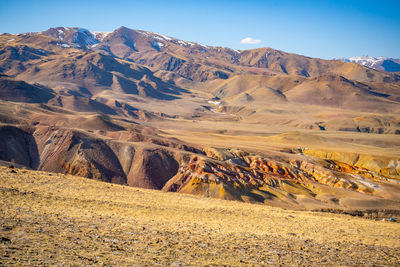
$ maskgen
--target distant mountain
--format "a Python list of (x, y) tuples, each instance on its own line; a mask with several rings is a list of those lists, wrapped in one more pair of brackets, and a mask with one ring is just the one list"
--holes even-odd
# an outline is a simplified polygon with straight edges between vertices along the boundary
[(352, 62), (360, 64), (374, 69), (386, 71), (391, 72), (400, 72), (400, 59), (381, 57), (373, 57), (366, 55), (363, 56), (347, 58), (339, 58), (335, 60), (338, 60), (348, 62)]
[[(169, 71), (168, 77), (175, 75), (197, 82), (203, 82), (218, 79), (227, 79), (239, 74), (252, 74), (272, 76), (281, 75), (296, 75), (304, 77), (318, 77), (324, 75), (339, 75), (349, 79), (364, 82), (385, 82), (399, 80), (398, 76), (387, 73), (374, 72), (369, 69), (358, 65), (332, 60), (325, 60), (293, 54), (270, 48), (263, 48), (239, 51), (231, 48), (209, 46), (190, 41), (186, 41), (156, 33), (121, 27), (112, 32), (98, 32), (76, 27), (55, 27), (42, 32), (14, 35), (3, 34), (0, 43), (0, 67), (3, 73), (9, 75), (17, 75), (25, 71), (24, 67), (30, 70), (32, 65), (26, 66), (25, 61), (49, 56), (74, 53), (74, 49), (83, 52), (97, 52), (119, 60), (133, 63), (150, 68), (156, 71)], [(64, 60), (71, 57), (63, 56), (59, 58)], [(56, 61), (52, 58), (53, 63), (57, 65)], [(37, 79), (38, 73), (33, 73)], [(98, 77), (105, 76), (99, 73)]]
[[(52, 102), (79, 111), (93, 110), (90, 108), (82, 108), (82, 103), (91, 103), (95, 97), (105, 103), (109, 101), (110, 94), (124, 94), (140, 96), (145, 102), (150, 99), (171, 100), (182, 98), (182, 94), (187, 93), (196, 86), (211, 93), (233, 107), (251, 103), (253, 107), (263, 107), (266, 102), (299, 102), (303, 104), (317, 104), (366, 111), (381, 111), (392, 110), (399, 100), (397, 88), (400, 77), (397, 73), (377, 71), (367, 66), (381, 66), (396, 70), (396, 62), (381, 58), (359, 57), (360, 64), (345, 62), (357, 59), (326, 60), (289, 53), (270, 48), (262, 48), (240, 51), (224, 47), (214, 47), (170, 37), (157, 33), (120, 27), (112, 32), (97, 32), (77, 27), (55, 27), (42, 32), (13, 35), (9, 34), (0, 34), (0, 73), (30, 84), (38, 83), (53, 90), (58, 94)], [(9, 97), (9, 92), (3, 91), (4, 96)], [(323, 92), (318, 93), (321, 88), (326, 88)], [(108, 110), (105, 114), (115, 114)], [(340, 95), (349, 95), (342, 99)]]

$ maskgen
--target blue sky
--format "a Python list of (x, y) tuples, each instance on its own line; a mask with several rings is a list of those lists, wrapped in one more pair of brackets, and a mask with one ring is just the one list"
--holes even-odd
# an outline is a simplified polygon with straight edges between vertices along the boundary
[[(0, 32), (18, 33), (33, 31), (41, 31), (54, 26), (77, 26), (100, 31), (112, 31), (120, 26), (156, 32), (182, 39), (217, 46), (225, 46), (237, 49), (247, 49), (259, 47), (268, 47), (313, 57), (325, 58), (346, 57), (364, 55), (393, 57), (400, 58), (400, 0), (390, 1), (315, 0), (285, 0), (211, 1), (207, 0), (199, 1), (155, 1), (99, 0), (95, 1), (73, 0), (0, 0)], [(250, 38), (261, 41), (253, 44), (241, 44), (243, 38)]]

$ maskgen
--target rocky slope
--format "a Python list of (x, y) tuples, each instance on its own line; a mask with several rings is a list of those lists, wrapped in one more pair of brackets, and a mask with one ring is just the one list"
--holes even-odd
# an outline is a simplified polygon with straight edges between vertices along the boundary
[(7, 161), (23, 165), (35, 169), (77, 175), (109, 182), (147, 188), (161, 189), (164, 184), (178, 171), (179, 162), (183, 161), (186, 154), (200, 151), (195, 148), (189, 147), (179, 142), (164, 139), (160, 141), (150, 135), (144, 135), (139, 131), (121, 131), (111, 140), (104, 139), (104, 137), (76, 130), (54, 127), (27, 127), (23, 129), (11, 126), (0, 126), (0, 133), (2, 140), (0, 150), (1, 159)]
[[(375, 164), (367, 156), (353, 155), (354, 160), (347, 159), (347, 154), (323, 153), (311, 150), (304, 150), (282, 153), (269, 153), (268, 157), (234, 149), (226, 149), (208, 148), (201, 150), (173, 140), (158, 140), (157, 135), (151, 137), (140, 132), (122, 131), (112, 134), (113, 140), (79, 131), (54, 127), (34, 127), (22, 129), (4, 125), (0, 129), (1, 140), (0, 145), (1, 159), (40, 170), (77, 175), (108, 182), (175, 192), (194, 194), (211, 197), (249, 202), (260, 202), (275, 206), (294, 208), (320, 207), (329, 208), (373, 208), (378, 203), (386, 208), (395, 208), (400, 200), (398, 195), (389, 193), (390, 187), (399, 188), (400, 172), (400, 164), (395, 159), (375, 158)], [(316, 160), (304, 155), (314, 155), (323, 160)]]
[[(281, 154), (264, 157), (239, 150), (224, 150), (212, 148), (204, 150), (209, 158), (193, 157), (187, 165), (181, 167), (178, 172), (165, 186), (162, 190), (196, 194), (226, 199), (266, 203), (270, 205), (303, 208), (308, 205), (323, 206), (333, 208), (340, 207), (347, 207), (348, 199), (342, 195), (345, 190), (367, 196), (365, 200), (360, 200), (359, 206), (364, 201), (372, 203), (381, 197), (387, 198), (386, 207), (395, 207), (400, 199), (386, 196), (386, 186), (396, 185), (400, 175), (400, 169), (397, 161), (389, 160), (381, 164), (380, 168), (372, 167), (368, 160), (362, 159), (346, 163), (342, 162), (346, 155), (326, 156), (323, 161), (318, 161), (302, 156), (292, 156), (289, 161), (287, 155)], [(310, 151), (299, 151), (300, 154), (315, 155)], [(348, 196), (352, 194), (348, 192)]]

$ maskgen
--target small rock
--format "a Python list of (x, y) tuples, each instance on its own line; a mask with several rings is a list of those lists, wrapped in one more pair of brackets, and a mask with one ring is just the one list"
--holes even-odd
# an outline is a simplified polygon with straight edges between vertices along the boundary
[(1, 241), (3, 244), (11, 243), (11, 240), (9, 238), (3, 237), (2, 236)]

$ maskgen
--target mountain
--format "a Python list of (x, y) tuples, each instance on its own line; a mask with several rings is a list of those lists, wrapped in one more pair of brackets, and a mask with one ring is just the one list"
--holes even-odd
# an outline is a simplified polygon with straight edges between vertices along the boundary
[(0, 160), (38, 170), (77, 175), (107, 182), (172, 192), (187, 193), (217, 198), (260, 203), (294, 209), (343, 209), (396, 208), (400, 200), (398, 181), (400, 177), (400, 74), (379, 70), (351, 62), (317, 59), (269, 48), (262, 48), (239, 51), (223, 47), (214, 47), (149, 32), (121, 27), (112, 32), (96, 32), (76, 27), (55, 27), (42, 32), (0, 35)]
[(383, 57), (373, 57), (365, 55), (363, 56), (347, 58), (340, 58), (336, 59), (339, 60), (347, 62), (352, 62), (360, 64), (374, 69), (381, 70), (389, 72), (400, 72), (400, 59), (389, 58)]

